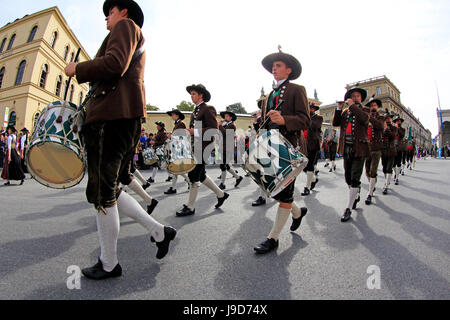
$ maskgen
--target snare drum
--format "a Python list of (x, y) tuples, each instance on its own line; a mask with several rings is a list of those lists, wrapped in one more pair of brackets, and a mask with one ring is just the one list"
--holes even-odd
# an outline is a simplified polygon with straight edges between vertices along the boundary
[(145, 149), (142, 152), (143, 160), (145, 165), (151, 165), (155, 164), (158, 160), (158, 159), (153, 148), (150, 147)]
[(271, 130), (265, 132), (251, 143), (246, 153), (246, 159), (244, 169), (250, 176), (262, 189), (266, 193), (268, 197), (274, 197), (291, 184), (307, 165), (308, 161), (307, 157), (302, 154), (293, 147), (291, 143), (280, 134), (278, 130)]
[(160, 168), (165, 169), (167, 166), (167, 162), (166, 164), (165, 158), (164, 145), (156, 148), (155, 154), (157, 159), (158, 165)]
[(168, 140), (166, 141), (165, 148), (165, 157), (168, 171), (173, 174), (185, 174), (191, 171), (195, 168), (195, 162), (192, 153), (191, 141), (191, 137), (181, 136), (173, 136)]
[(29, 172), (36, 181), (48, 187), (58, 189), (64, 189), (72, 187), (80, 183), (84, 176), (86, 167), (85, 163), (84, 148), (79, 133), (83, 124), (83, 118), (77, 111), (77, 106), (69, 102), (62, 101), (58, 101), (49, 104), (42, 112), (31, 136), (28, 150), (26, 154), (27, 167)]

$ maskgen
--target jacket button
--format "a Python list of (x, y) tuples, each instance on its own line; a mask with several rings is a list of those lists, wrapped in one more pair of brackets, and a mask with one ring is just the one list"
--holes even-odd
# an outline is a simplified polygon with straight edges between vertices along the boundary
[(102, 91), (102, 94), (105, 95), (107, 93), (104, 91)]

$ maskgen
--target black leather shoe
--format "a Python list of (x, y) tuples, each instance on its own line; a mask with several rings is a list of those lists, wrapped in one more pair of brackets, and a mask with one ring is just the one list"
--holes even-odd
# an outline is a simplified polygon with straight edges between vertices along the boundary
[(189, 209), (185, 204), (182, 209), (176, 212), (176, 216), (180, 217), (184, 217), (194, 215), (195, 213), (195, 209), (193, 210)]
[(153, 237), (151, 237), (151, 242), (156, 243), (157, 248), (158, 246), (158, 251), (156, 257), (158, 260), (162, 259), (167, 255), (169, 248), (170, 242), (174, 240), (176, 236), (177, 232), (174, 228), (165, 226), (164, 229), (164, 239), (162, 242), (156, 242)]
[(239, 186), (239, 184), (243, 181), (243, 177), (241, 176), (240, 175), (236, 181), (235, 188)]
[(147, 179), (147, 182), (152, 183), (154, 183), (155, 182), (153, 178), (149, 177), (151, 178)]
[(145, 183), (147, 184), (142, 185), (142, 188), (145, 190), (149, 188), (151, 186), (149, 182)]
[(173, 194), (176, 194), (177, 192), (176, 190), (171, 187), (166, 191), (163, 193), (167, 195)]
[(310, 194), (310, 190), (309, 189), (305, 187), (304, 190), (304, 192), (300, 195), (305, 196), (309, 196)]
[(395, 185), (399, 185), (399, 180), (397, 178), (395, 181)]
[(224, 193), (224, 197), (220, 198), (218, 198), (218, 202), (215, 207), (217, 209), (221, 207), (225, 201), (226, 200), (229, 198), (229, 194), (228, 193)]
[(361, 199), (360, 200), (360, 195), (358, 195), (358, 197), (354, 202), (352, 209), (355, 210), (357, 209), (357, 206)]
[(319, 181), (320, 180), (316, 178), (316, 181), (314, 182), (312, 182), (311, 187), (311, 191), (314, 190), (315, 187)]
[(225, 190), (226, 188), (226, 187), (222, 182), (219, 186), (219, 187), (221, 190)]
[(371, 205), (372, 203), (372, 196), (368, 195), (368, 196), (365, 202), (366, 205)]
[(122, 275), (122, 269), (120, 265), (118, 263), (117, 265), (111, 272), (107, 272), (103, 269), (103, 265), (100, 259), (98, 259), (98, 263), (96, 264), (92, 267), (83, 269), (82, 272), (85, 277), (94, 280), (102, 280), (110, 278), (119, 277)]
[(318, 170), (315, 171), (315, 176), (317, 177), (319, 175), (320, 171)]
[(169, 182), (173, 180), (173, 178), (172, 177), (168, 177), (166, 180), (166, 182)]
[(352, 212), (350, 209), (346, 209), (346, 210), (342, 218), (341, 217), (341, 222), (346, 222), (350, 220)]
[(158, 200), (152, 199), (152, 201), (151, 205), (147, 206), (147, 212), (150, 216), (151, 215), (155, 208), (158, 204), (160, 202), (156, 201)]
[(333, 172), (333, 168), (330, 168), (329, 172), (331, 172), (329, 173)]
[(12, 184), (8, 181), (9, 182), (3, 184), (6, 186), (10, 186)]
[(333, 168), (336, 173), (336, 166), (333, 167)]
[(308, 211), (308, 209), (304, 207), (305, 208), (301, 208), (301, 216), (298, 218), (293, 218), (293, 221), (290, 230), (293, 232), (295, 232), (300, 226), (303, 218), (307, 215)]
[(252, 206), (254, 207), (263, 206), (261, 205), (266, 205), (266, 200), (262, 197), (260, 196), (257, 200), (252, 203)]
[(21, 185), (23, 185), (24, 184), (24, 180), (21, 180), (20, 186)]
[(266, 254), (278, 248), (279, 244), (279, 241), (275, 241), (274, 239), (267, 239), (266, 241), (262, 243), (258, 246), (254, 248), (255, 252), (258, 254)]
[(386, 188), (384, 188), (383, 193), (383, 195), (387, 195), (388, 193), (388, 189)]
[(325, 164), (324, 168), (330, 167), (328, 166), (331, 164), (328, 163), (326, 164)]

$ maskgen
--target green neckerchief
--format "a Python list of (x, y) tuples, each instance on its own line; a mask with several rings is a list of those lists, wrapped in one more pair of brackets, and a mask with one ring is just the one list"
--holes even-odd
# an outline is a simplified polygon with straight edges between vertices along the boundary
[(271, 110), (276, 108), (275, 104), (274, 106), (274, 102), (276, 99), (276, 97), (280, 95), (281, 91), (281, 87), (276, 91), (277, 92), (273, 91), (269, 99), (268, 104), (268, 108), (267, 112), (269, 112)]

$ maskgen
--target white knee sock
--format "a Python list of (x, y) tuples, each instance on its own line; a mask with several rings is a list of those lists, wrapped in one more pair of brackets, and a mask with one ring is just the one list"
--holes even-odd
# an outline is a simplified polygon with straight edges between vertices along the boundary
[(224, 197), (224, 193), (212, 180), (208, 175), (205, 180), (202, 183), (212, 191), (215, 193), (218, 198), (222, 198)]
[(297, 204), (294, 202), (292, 205), (292, 207), (291, 212), (294, 218), (296, 219), (300, 218), (301, 214), (301, 208), (299, 208)]
[(347, 207), (348, 209), (352, 209), (354, 203), (357, 198), (358, 198), (359, 188), (350, 188), (349, 193), (349, 202)]
[(152, 177), (153, 181), (154, 180), (157, 173), (158, 168), (153, 168)]
[(266, 193), (260, 188), (259, 189), (260, 197), (264, 199), (265, 201), (267, 198)]
[(176, 190), (176, 186), (178, 178), (178, 175), (173, 175), (172, 185), (172, 189), (175, 190)]
[(135, 179), (134, 178), (130, 184), (129, 183), (129, 188), (132, 190), (144, 200), (147, 204), (147, 205), (151, 205), (152, 201), (152, 197), (143, 189), (139, 182)]
[(395, 175), (395, 179), (398, 179), (399, 173), (399, 167), (395, 167), (394, 169)]
[(198, 193), (199, 185), (197, 182), (191, 184), (191, 187), (189, 191), (189, 198), (188, 203), (187, 205), (189, 209), (194, 210), (195, 208), (195, 204)]
[(335, 166), (335, 161), (332, 161), (332, 165), (334, 169)]
[(377, 179), (375, 178), (370, 178), (369, 194), (371, 196), (373, 196), (373, 194), (377, 181)]
[(133, 174), (139, 181), (142, 184), (146, 184), (147, 182), (146, 180), (140, 172), (136, 169), (134, 173)]
[(221, 176), (221, 183), (224, 184), (226, 179), (227, 171), (222, 171)]
[(118, 198), (117, 205), (119, 212), (134, 220), (140, 224), (149, 231), (150, 235), (158, 242), (164, 241), (164, 226), (158, 222), (147, 213), (139, 204), (135, 199), (126, 193), (122, 192)]
[(290, 215), (290, 209), (287, 209), (279, 207), (277, 213), (275, 221), (272, 229), (268, 237), (268, 238), (276, 240), (280, 239), (279, 238), (279, 236), (285, 225)]
[(386, 188), (388, 188), (389, 187), (391, 182), (392, 174), (387, 174), (386, 179), (385, 189)]
[(307, 174), (307, 179), (306, 188), (311, 189), (311, 185), (314, 179), (314, 172), (308, 171)]
[[(116, 205), (110, 208), (105, 208), (106, 212), (106, 215), (101, 211), (98, 212), (96, 217), (97, 221), (98, 235), (100, 244), (101, 252), (100, 259), (103, 265), (103, 269), (107, 272), (111, 272), (118, 264), (117, 251), (117, 242), (119, 234), (120, 228), (119, 215), (118, 210), (118, 206)], [(125, 194), (127, 193), (121, 192)]]
[(237, 173), (236, 175), (236, 171), (231, 168), (227, 171), (231, 174), (232, 174), (232, 176), (236, 179), (240, 178), (239, 177)]

